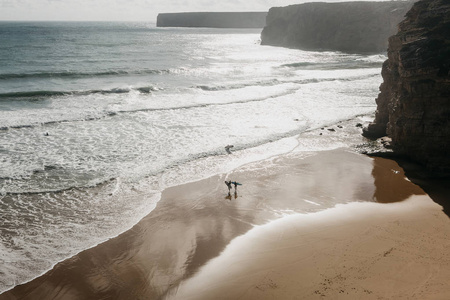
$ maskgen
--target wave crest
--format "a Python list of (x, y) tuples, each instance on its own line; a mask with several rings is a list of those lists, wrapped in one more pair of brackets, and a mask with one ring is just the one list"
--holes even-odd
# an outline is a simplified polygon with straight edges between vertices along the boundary
[(94, 94), (122, 94), (131, 92), (135, 91), (146, 94), (160, 90), (159, 88), (152, 86), (145, 86), (147, 87), (129, 88), (122, 88), (102, 89), (98, 89), (82, 91), (44, 91), (28, 91), (20, 92), (0, 93), (0, 100), (3, 99), (5, 100), (12, 99), (39, 100), (45, 98), (60, 96), (74, 95), (79, 96)]
[(39, 78), (78, 78), (93, 77), (114, 76), (137, 75), (162, 74), (166, 74), (172, 72), (169, 70), (157, 70), (150, 69), (146, 70), (137, 70), (133, 71), (115, 70), (99, 72), (73, 72), (69, 71), (59, 72), (47, 72), (25, 73), (12, 73), (0, 74), (0, 80), (20, 79)]

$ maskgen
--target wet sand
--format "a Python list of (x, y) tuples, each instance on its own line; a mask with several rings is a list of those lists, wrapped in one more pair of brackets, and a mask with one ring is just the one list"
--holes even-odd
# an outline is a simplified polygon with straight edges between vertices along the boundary
[[(164, 191), (157, 207), (134, 227), (121, 235), (58, 264), (51, 271), (36, 279), (0, 295), (0, 299), (162, 299), (167, 298), (190, 299), (284, 299), (297, 298), (312, 299), (327, 296), (331, 298), (398, 299), (449, 299), (449, 260), (445, 250), (450, 246), (450, 220), (422, 189), (405, 179), (403, 171), (395, 162), (381, 158), (371, 158), (354, 153), (346, 148), (330, 151), (293, 153), (242, 167), (229, 174), (219, 175), (200, 181), (170, 188)], [(227, 196), (226, 178), (243, 183), (236, 195)]]

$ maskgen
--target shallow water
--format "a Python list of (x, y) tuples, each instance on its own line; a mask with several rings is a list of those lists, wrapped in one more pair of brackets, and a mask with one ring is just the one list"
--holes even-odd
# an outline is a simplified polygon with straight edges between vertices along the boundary
[[(0, 291), (30, 279), (50, 268), (54, 263), (118, 234), (129, 228), (154, 208), (162, 189), (169, 186), (195, 180), (232, 169), (240, 165), (292, 150), (299, 142), (293, 137), (306, 131), (375, 111), (375, 99), (381, 79), (380, 72), (384, 55), (367, 56), (328, 52), (310, 52), (259, 45), (259, 30), (190, 29), (159, 29), (150, 24), (126, 23), (15, 23), (1, 22), (0, 27), (0, 64), (0, 204), (2, 217), (0, 243)], [(225, 150), (226, 145), (233, 145), (231, 157)]]

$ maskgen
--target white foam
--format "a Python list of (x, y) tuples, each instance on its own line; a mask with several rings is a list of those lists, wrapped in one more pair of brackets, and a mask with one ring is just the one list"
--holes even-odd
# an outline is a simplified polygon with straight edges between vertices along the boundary
[[(126, 93), (98, 93), (57, 96), (34, 102), (22, 101), (2, 101), (0, 113), (0, 127), (31, 126), (0, 131), (0, 203), (3, 224), (1, 229), (13, 231), (1, 236), (0, 260), (4, 265), (0, 291), (18, 282), (24, 282), (49, 269), (54, 263), (116, 235), (129, 228), (155, 207), (163, 188), (204, 178), (219, 173), (226, 173), (240, 166), (291, 151), (319, 150), (344, 145), (337, 138), (320, 141), (308, 135), (296, 136), (303, 132), (376, 110), (374, 101), (381, 78), (375, 69), (346, 69), (344, 64), (367, 57), (327, 52), (311, 52), (257, 45), (259, 34), (226, 34), (214, 35), (207, 32), (157, 31), (136, 46), (144, 54), (126, 64), (106, 56), (105, 62), (113, 64), (115, 69), (135, 70), (150, 69), (171, 70), (164, 73), (70, 80), (62, 79), (48, 80), (46, 88), (61, 88), (68, 90), (98, 90), (127, 89)], [(82, 61), (88, 69), (100, 61), (95, 55)], [(299, 62), (311, 63), (307, 68), (282, 66)], [(40, 79), (23, 88), (37, 89), (44, 82)], [(326, 70), (327, 63), (342, 67), (338, 70)], [(226, 153), (225, 145), (234, 145), (231, 155)], [(141, 93), (138, 87), (157, 87)], [(19, 192), (40, 192), (36, 194), (23, 194)], [(4, 195), (8, 192), (19, 193), (15, 195)], [(56, 190), (60, 193), (41, 193)], [(174, 45), (164, 34), (169, 34)], [(260, 168), (267, 168), (264, 162)]]

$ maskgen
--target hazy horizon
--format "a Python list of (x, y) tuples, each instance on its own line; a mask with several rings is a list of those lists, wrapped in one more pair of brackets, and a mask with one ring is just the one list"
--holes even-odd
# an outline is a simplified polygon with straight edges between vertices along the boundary
[(266, 11), (270, 8), (276, 6), (284, 6), (309, 2), (348, 2), (337, 0), (324, 1), (290, 0), (277, 0), (273, 1), (261, 0), (236, 0), (225, 2), (227, 3), (207, 0), (196, 1), (192, 0), (173, 0), (169, 1), (155, 0), (133, 0), (129, 1), (121, 0), (81, 0), (77, 1), (71, 0), (0, 0), (0, 21), (137, 21), (156, 22), (157, 13), (204, 11)]

